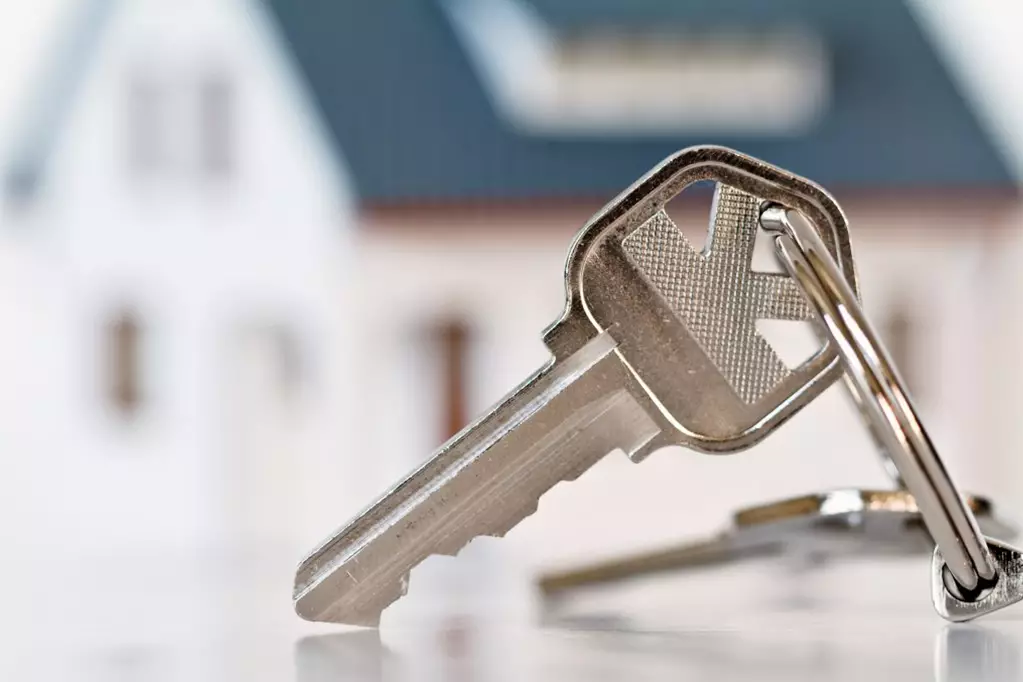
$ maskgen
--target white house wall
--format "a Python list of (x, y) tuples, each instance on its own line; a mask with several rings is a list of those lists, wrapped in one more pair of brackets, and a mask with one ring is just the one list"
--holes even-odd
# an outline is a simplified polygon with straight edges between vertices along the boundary
[(986, 381), (985, 400), (982, 406), (986, 417), (983, 427), (973, 434), (972, 446), (978, 459), (998, 461), (1000, 466), (989, 474), (989, 483), (993, 491), (1018, 521), (1023, 519), (1023, 496), (1019, 493), (1023, 484), (1023, 459), (1020, 455), (1020, 445), (1023, 441), (1023, 338), (1023, 206), (1004, 217), (998, 238), (991, 242), (991, 268), (985, 274), (988, 296), (973, 301), (973, 305), (986, 313), (990, 321), (988, 327), (988, 343), (984, 352), (963, 357), (964, 371), (979, 371)]
[[(337, 451), (344, 431), (346, 363), (345, 277), (350, 265), (350, 210), (345, 178), (324, 141), (313, 110), (258, 3), (241, 0), (136, 0), (118, 3), (46, 166), (41, 194), (22, 222), (32, 233), (10, 237), (11, 258), (29, 272), (11, 287), (33, 303), (12, 327), (25, 338), (6, 359), (16, 370), (29, 363), (34, 369), (25, 380), (31, 390), (8, 397), (16, 439), (7, 446), (19, 453), (14, 480), (22, 483), (5, 502), (39, 519), (36, 530), (60, 532), (86, 552), (117, 546), (165, 548), (203, 545), (233, 537), (246, 528), (302, 545), (328, 529), (344, 504)], [(205, 181), (182, 161), (162, 177), (131, 178), (125, 163), (125, 99), (128, 76), (142, 65), (167, 78), (173, 92), (188, 92), (209, 68), (220, 69), (235, 81), (235, 172), (225, 178)], [(309, 380), (301, 401), (305, 411), (273, 438), (256, 439), (225, 432), (229, 420), (239, 428), (273, 419), (265, 400), (252, 400), (241, 419), (224, 401), (240, 392), (227, 378), (238, 375), (239, 336), (248, 327), (279, 324), (296, 333)], [(136, 308), (144, 325), (145, 399), (140, 417), (128, 425), (104, 408), (100, 365), (103, 324), (121, 305)], [(254, 529), (224, 504), (246, 480), (269, 486), (292, 479), (294, 490), (286, 500), (285, 527)], [(233, 469), (247, 454), (226, 452), (244, 442), (274, 449), (273, 455), (252, 456), (265, 471), (253, 478)], [(188, 135), (181, 135), (175, 152), (184, 150)], [(258, 498), (262, 493), (249, 490), (241, 497)]]

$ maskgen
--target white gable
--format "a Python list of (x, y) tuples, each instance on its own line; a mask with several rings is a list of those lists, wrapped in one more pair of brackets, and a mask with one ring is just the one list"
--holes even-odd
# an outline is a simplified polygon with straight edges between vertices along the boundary
[[(345, 277), (351, 261), (352, 206), (343, 169), (319, 127), (316, 113), (275, 34), (275, 28), (256, 0), (119, 0), (112, 3), (83, 67), (43, 156), (38, 191), (23, 209), (9, 216), (0, 251), (18, 264), (7, 285), (30, 291), (3, 313), (18, 333), (6, 342), (18, 353), (0, 355), (0, 368), (18, 379), (1, 391), (13, 447), (23, 455), (11, 480), (34, 481), (27, 497), (12, 489), (9, 502), (38, 517), (33, 529), (70, 528), (87, 549), (152, 539), (157, 547), (208, 542), (237, 532), (238, 521), (255, 532), (298, 533), (307, 542), (328, 528), (308, 532), (301, 519), (312, 517), (329, 527), (337, 516), (331, 511), (294, 508), (296, 500), (325, 500), (307, 489), (309, 481), (330, 484), (345, 412)], [(144, 404), (130, 424), (112, 412), (103, 390), (109, 383), (110, 325), (127, 311), (138, 316), (142, 337), (138, 360), (143, 378)], [(296, 417), (267, 412), (278, 408), (255, 388), (273, 381), (253, 378), (269, 344), (271, 354), (278, 340), (301, 355), (302, 372), (314, 375)], [(160, 154), (139, 166), (136, 149), (138, 130), (154, 132)], [(252, 502), (290, 474), (276, 508), (268, 499), (261, 517), (251, 518)]]
[[(256, 0), (121, 0), (114, 3), (92, 55), (80, 55), (88, 64), (82, 81), (75, 88), (43, 170), (45, 191), (59, 205), (100, 208), (103, 198), (129, 196), (140, 211), (149, 210), (161, 221), (216, 209), (228, 213), (242, 203), (259, 217), (256, 228), (337, 215), (349, 201), (345, 178), (321, 130), (315, 112), (278, 41), (275, 26)], [(226, 80), (230, 89), (235, 176), (218, 186), (202, 187), (200, 111), (201, 89), (212, 79)], [(167, 150), (166, 171), (161, 179), (131, 183), (132, 89), (139, 81), (156, 91), (155, 117), (160, 119), (158, 145)]]

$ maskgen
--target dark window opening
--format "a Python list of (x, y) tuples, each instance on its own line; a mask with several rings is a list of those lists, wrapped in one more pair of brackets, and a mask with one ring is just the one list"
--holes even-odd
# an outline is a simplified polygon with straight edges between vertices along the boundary
[(453, 319), (441, 323), (436, 329), (436, 336), (440, 349), (440, 361), (442, 365), (441, 412), (441, 437), (445, 440), (457, 433), (466, 425), (468, 417), (467, 413), (468, 371), (471, 335), (468, 325), (463, 320)]
[(108, 401), (120, 415), (127, 417), (134, 417), (143, 403), (141, 371), (142, 358), (141, 353), (143, 330), (137, 315), (131, 311), (122, 311), (109, 322), (106, 331), (106, 342), (108, 355), (107, 382)]

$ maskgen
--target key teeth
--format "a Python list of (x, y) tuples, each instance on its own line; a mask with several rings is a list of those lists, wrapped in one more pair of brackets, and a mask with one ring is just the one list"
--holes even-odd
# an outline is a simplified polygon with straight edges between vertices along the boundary
[[(293, 595), (295, 611), (304, 620), (316, 622), (333, 622), (349, 625), (374, 628), (379, 626), (382, 612), (399, 599), (407, 595), (409, 590), (411, 572), (407, 572), (392, 586), (375, 592), (381, 605), (380, 611), (349, 610), (345, 611), (332, 608), (324, 610), (314, 610), (312, 597), (318, 586), (315, 579), (302, 579), (306, 576), (316, 576), (320, 569), (313, 555), (300, 565), (296, 574)], [(497, 527), (485, 523), (487, 529), (467, 535), (457, 533), (453, 537), (467, 537), (466, 540), (440, 547), (415, 565), (413, 569), (431, 556), (442, 556), (454, 558), (472, 542), (480, 537), (502, 538), (515, 527), (539, 510), (539, 498), (531, 504), (520, 508), (518, 512), (507, 516), (505, 523)], [(541, 498), (558, 486), (576, 480), (584, 471), (568, 471), (563, 479), (547, 490)]]
[(485, 528), (468, 536), (468, 540), (458, 542), (457, 546), (452, 544), (440, 548), (430, 556), (442, 556), (455, 558), (471, 543), (479, 538), (485, 537), (501, 539), (511, 530), (523, 521), (537, 512), (539, 504), (535, 503), (522, 508), (520, 513), (508, 515), (504, 524), (496, 526), (489, 523), (484, 524)]
[(514, 528), (538, 511), (540, 502), (545, 497), (554, 489), (564, 484), (576, 481), (590, 467), (585, 467), (577, 470), (573, 469), (567, 470), (561, 479), (530, 504), (519, 509), (516, 513), (507, 515), (504, 525), (496, 526), (487, 522), (483, 523), (484, 528), (478, 531), (474, 530), (470, 534), (466, 535), (467, 539), (456, 545), (441, 546), (430, 556), (443, 556), (455, 558), (469, 544), (476, 539), (482, 537), (502, 538)]
[[(591, 426), (600, 426), (575, 442), (570, 456), (551, 454), (559, 441), (552, 438), (535, 446), (537, 450), (517, 466), (510, 467), (500, 486), (487, 486), (448, 510), (443, 522), (423, 518), (418, 526), (398, 527), (405, 515), (393, 511), (394, 521), (384, 517), (363, 523), (355, 523), (342, 531), (303, 566), (298, 577), (296, 610), (306, 619), (371, 626), (378, 622), (381, 613), (408, 590), (409, 572), (431, 555), (457, 556), (475, 537), (503, 537), (522, 521), (537, 512), (543, 497), (558, 485), (576, 480), (609, 452), (607, 444), (613, 438), (623, 451), (630, 454), (651, 441), (659, 432), (658, 427), (627, 392), (618, 389), (578, 409), (557, 435), (560, 439), (577, 436)], [(397, 538), (404, 532), (419, 536), (400, 545)], [(385, 533), (388, 537), (386, 545), (375, 545)], [(522, 491), (513, 498), (507, 494), (516, 487)], [(403, 568), (407, 573), (400, 581), (394, 578)], [(518, 507), (508, 506), (512, 499), (518, 500)]]
[[(320, 614), (303, 611), (301, 598), (296, 598), (296, 612), (305, 620), (339, 622), (346, 624), (367, 627), (378, 627), (382, 612), (399, 599), (407, 595), (409, 590), (411, 572), (404, 574), (392, 588), (377, 592), (378, 596), (387, 595), (380, 601), (383, 605), (380, 611), (374, 614), (364, 612), (346, 613), (343, 618), (332, 617), (330, 613)], [(538, 511), (539, 501), (521, 509), (521, 513), (514, 514), (509, 516), (510, 521), (502, 528), (491, 528), (486, 531), (474, 534), (456, 547), (451, 545), (441, 548), (422, 560), (424, 561), (431, 556), (441, 556), (455, 558), (473, 541), (481, 537), (503, 538), (509, 531), (524, 520)], [(579, 474), (558, 483), (554, 487), (564, 482), (575, 480)], [(301, 591), (296, 584), (296, 595)]]
[(500, 528), (496, 528), (485, 534), (490, 537), (502, 538), (515, 527), (527, 518), (538, 512), (538, 504), (533, 504), (523, 509), (523, 513), (514, 515), (515, 520), (508, 525)]

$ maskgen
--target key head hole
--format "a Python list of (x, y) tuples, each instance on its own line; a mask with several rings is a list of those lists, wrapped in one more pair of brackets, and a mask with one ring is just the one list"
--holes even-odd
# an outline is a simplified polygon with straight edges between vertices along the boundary
[(798, 321), (771, 319), (758, 319), (756, 323), (756, 329), (763, 337), (786, 366), (791, 370), (795, 370), (809, 361), (820, 351), (823, 345), (817, 333), (813, 328), (812, 324), (804, 321)]
[(787, 275), (783, 265), (777, 255), (775, 244), (775, 236), (760, 227), (757, 232), (755, 241), (751, 268), (753, 272)]
[(712, 215), (714, 199), (717, 183), (709, 180), (701, 180), (691, 184), (665, 204), (663, 209), (693, 247), (700, 252), (705, 253), (709, 242), (708, 217)]

